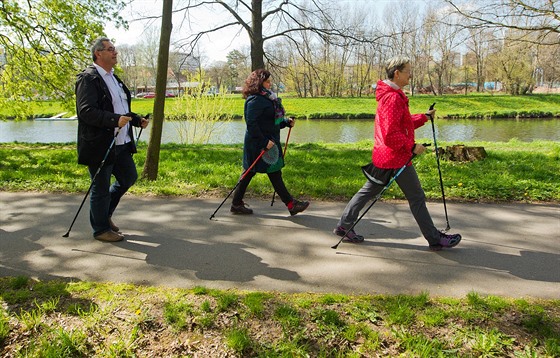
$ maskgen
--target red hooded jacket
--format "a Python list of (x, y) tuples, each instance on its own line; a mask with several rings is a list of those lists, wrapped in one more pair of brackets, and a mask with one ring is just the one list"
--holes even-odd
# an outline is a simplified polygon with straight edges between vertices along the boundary
[(377, 81), (376, 98), (378, 105), (375, 119), (374, 142), (374, 147), (372, 153), (372, 160), (374, 165), (379, 168), (388, 169), (396, 169), (401, 167), (407, 163), (411, 157), (415, 141), (414, 130), (427, 122), (428, 118), (425, 114), (419, 114), (411, 115), (409, 109), (409, 102), (408, 98), (401, 89), (394, 88), (385, 81)]

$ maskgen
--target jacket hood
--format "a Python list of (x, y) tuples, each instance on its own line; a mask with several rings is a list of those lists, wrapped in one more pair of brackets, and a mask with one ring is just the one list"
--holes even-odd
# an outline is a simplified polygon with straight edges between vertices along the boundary
[(380, 80), (377, 82), (376, 95), (376, 100), (379, 102), (386, 96), (390, 94), (397, 94), (403, 98), (403, 100), (407, 98), (403, 91), (395, 84), (389, 80)]

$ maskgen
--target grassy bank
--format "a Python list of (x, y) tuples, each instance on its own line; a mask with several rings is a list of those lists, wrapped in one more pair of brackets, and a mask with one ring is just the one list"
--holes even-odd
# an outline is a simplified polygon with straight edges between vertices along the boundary
[[(495, 95), (481, 94), (465, 95), (449, 95), (443, 96), (419, 95), (410, 97), (410, 108), (413, 113), (424, 113), (433, 102), (437, 102), (436, 107), (439, 116), (443, 118), (469, 118), (560, 117), (560, 94), (537, 94), (525, 96)], [(283, 101), (289, 115), (301, 118), (371, 118), (376, 109), (377, 104), (373, 96), (357, 98), (301, 98), (284, 96)], [(35, 117), (40, 116), (49, 117), (56, 114), (68, 111), (68, 116), (72, 115), (74, 110), (64, 109), (60, 102), (48, 101), (30, 102), (30, 112)], [(153, 99), (134, 99), (132, 106), (134, 112), (143, 114), (153, 112)], [(236, 118), (242, 118), (243, 112), (243, 100), (240, 95), (231, 95), (231, 100), (228, 112)], [(169, 97), (166, 101), (166, 112), (169, 112), (176, 99)], [(15, 115), (7, 109), (0, 109), (0, 118)]]
[(234, 357), (460, 357), (558, 357), (560, 353), (560, 300), (509, 299), (472, 293), (463, 298), (431, 298), (427, 294), (387, 296), (383, 295), (291, 294), (272, 292), (244, 292), (233, 290), (223, 291), (198, 287), (190, 289), (169, 289), (119, 284), (84, 282), (37, 282), (24, 277), (0, 278), (0, 354), (4, 357)]
[[(472, 142), (463, 144), (484, 147), (488, 155), (485, 160), (468, 163), (462, 163), (440, 160), (446, 198), (450, 200), (467, 201), (501, 201), (560, 202), (560, 142), (538, 141), (527, 143), (514, 140), (506, 143), (492, 142)], [(130, 189), (131, 194), (204, 197), (209, 196), (225, 196), (235, 185), (241, 173), (242, 145), (185, 145), (167, 144), (162, 146), (160, 157), (158, 180), (153, 182), (141, 179)], [(287, 165), (283, 171), (286, 183), (294, 196), (315, 200), (336, 200), (347, 201), (365, 181), (359, 167), (371, 159), (371, 142), (364, 141), (352, 144), (290, 144), (286, 159)], [(17, 191), (86, 192), (91, 183), (85, 167), (77, 164), (75, 144), (13, 144), (0, 144), (0, 190)], [(429, 200), (441, 200), (441, 192), (435, 155), (433, 151), (414, 159), (415, 165), (427, 196)], [(272, 188), (266, 175), (256, 175), (249, 188), (248, 196), (270, 197)], [(403, 194), (395, 184), (385, 194), (383, 199), (403, 199)], [(146, 146), (142, 144), (135, 159), (141, 172), (146, 156)], [(443, 148), (454, 143), (437, 143)]]

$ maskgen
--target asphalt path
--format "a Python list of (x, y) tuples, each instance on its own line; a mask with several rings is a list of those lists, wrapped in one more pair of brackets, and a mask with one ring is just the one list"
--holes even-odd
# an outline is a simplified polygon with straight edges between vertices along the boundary
[[(447, 203), (451, 232), (460, 232), (464, 238), (457, 247), (439, 252), (430, 252), (405, 202), (377, 202), (356, 227), (356, 231), (366, 237), (362, 244), (341, 243), (336, 250), (331, 248), (340, 239), (331, 233), (346, 203), (338, 202), (313, 202), (307, 211), (292, 217), (279, 200), (271, 208), (270, 201), (247, 199), (256, 214), (248, 216), (231, 215), (227, 201), (213, 220), (208, 219), (223, 199), (160, 198), (125, 195), (113, 218), (127, 238), (120, 243), (104, 243), (93, 239), (88, 218), (89, 205), (87, 200), (67, 239), (61, 236), (66, 233), (84, 195), (0, 192), (0, 276), (24, 275), (41, 280), (59, 279), (104, 281), (175, 287), (205, 286), (209, 288), (295, 292), (325, 292), (353, 294), (418, 294), (425, 291), (432, 296), (462, 297), (471, 292), (487, 295), (560, 299), (560, 207), (556, 205)], [(437, 226), (446, 227), (442, 203), (429, 203), (428, 207)]]

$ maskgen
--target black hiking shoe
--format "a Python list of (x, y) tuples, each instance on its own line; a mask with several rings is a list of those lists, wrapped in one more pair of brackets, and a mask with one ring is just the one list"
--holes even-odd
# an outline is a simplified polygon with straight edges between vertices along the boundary
[(298, 213), (302, 212), (307, 209), (310, 203), (307, 201), (299, 201), (293, 198), (292, 207), (289, 211), (291, 216), (295, 215)]
[(246, 215), (249, 214), (253, 214), (253, 210), (247, 207), (247, 204), (243, 203), (245, 202), (240, 202), (242, 203), (238, 205), (235, 205), (232, 203), (230, 210), (233, 214), (242, 214)]

